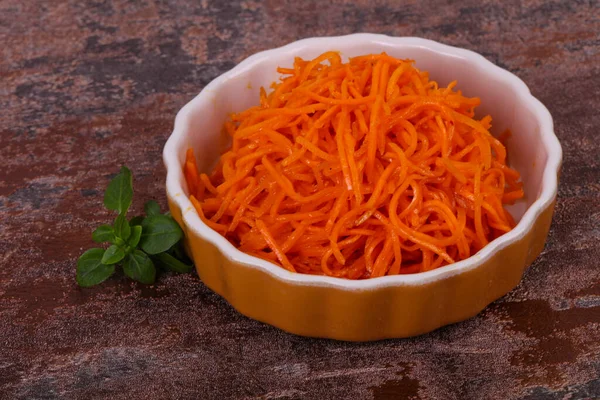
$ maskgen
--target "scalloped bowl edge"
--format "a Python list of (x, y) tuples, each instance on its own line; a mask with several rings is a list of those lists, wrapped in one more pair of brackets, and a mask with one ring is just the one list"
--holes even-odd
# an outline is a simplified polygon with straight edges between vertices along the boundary
[[(411, 37), (394, 37), (372, 34), (355, 34), (346, 36), (303, 39), (278, 48), (257, 53), (212, 81), (176, 115), (174, 130), (164, 147), (163, 158), (167, 170), (166, 191), (171, 212), (184, 230), (186, 247), (195, 263), (199, 276), (206, 285), (221, 295), (242, 314), (299, 335), (357, 341), (414, 336), (474, 316), (490, 303), (512, 290), (519, 282), (525, 269), (542, 251), (552, 218), (562, 157), (562, 149), (554, 133), (552, 119), (546, 107), (533, 96), (524, 82), (511, 73), (493, 64), (477, 53), (424, 39)], [(189, 139), (194, 114), (205, 112), (207, 107), (216, 107), (215, 93), (232, 80), (241, 79), (266, 62), (275, 59), (289, 59), (293, 55), (307, 50), (319, 52), (331, 49), (342, 49), (342, 53), (358, 46), (388, 50), (425, 49), (441, 59), (457, 58), (513, 91), (515, 98), (526, 106), (539, 131), (537, 138), (546, 154), (537, 197), (524, 212), (515, 228), (492, 242), (470, 258), (442, 268), (417, 274), (390, 276), (359, 281), (292, 273), (274, 264), (239, 251), (228, 241), (201, 221), (189, 200), (182, 168), (185, 149), (193, 144)]]

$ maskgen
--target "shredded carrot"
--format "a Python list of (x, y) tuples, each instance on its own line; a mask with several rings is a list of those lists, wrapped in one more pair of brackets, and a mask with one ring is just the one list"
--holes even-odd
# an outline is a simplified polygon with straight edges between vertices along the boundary
[(474, 118), (480, 99), (464, 97), (453, 82), (443, 89), (415, 66), (413, 61), (393, 58), (384, 53), (354, 57), (344, 64), (337, 52), (327, 52), (309, 62), (296, 57), (293, 68), (277, 68), (283, 76), (269, 94), (261, 87), (259, 105), (232, 115), (224, 129), (232, 136), (232, 144), (210, 174), (200, 173), (191, 148), (186, 154), (183, 170), (192, 203), (203, 221), (243, 251), (278, 264), (289, 271), (356, 279), (428, 271), (470, 257), (491, 241), (512, 229), (516, 224), (504, 206), (525, 197), (520, 174), (508, 166), (506, 150), (503, 143), (511, 132), (504, 132), (499, 140), (490, 134), (491, 117)]

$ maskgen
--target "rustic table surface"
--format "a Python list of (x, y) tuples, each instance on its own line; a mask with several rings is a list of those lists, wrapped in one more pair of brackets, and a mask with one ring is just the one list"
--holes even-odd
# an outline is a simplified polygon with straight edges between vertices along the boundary
[[(303, 398), (577, 399), (600, 398), (600, 142), (597, 135), (600, 128), (600, 4), (595, 1), (509, 1), (465, 0), (456, 5), (430, 1), (389, 2), (373, 1), (246, 1), (242, 2), (200, 1), (70, 1), (56, 2), (1, 0), (0, 13), (0, 399), (84, 399)], [(110, 218), (102, 206), (102, 192), (109, 178), (124, 163), (132, 168), (135, 180), (134, 210), (141, 210), (142, 201), (153, 198), (166, 206), (161, 149), (170, 133), (175, 112), (211, 80), (255, 52), (310, 36), (347, 34), (362, 31), (425, 37), (476, 51), (522, 78), (552, 113), (565, 154), (556, 212), (546, 249), (526, 273), (520, 286), (476, 317), (417, 338), (366, 343), (348, 343), (297, 337), (244, 317), (201, 283), (195, 274), (179, 275), (163, 274), (154, 286), (137, 285), (117, 275), (98, 288), (79, 289), (74, 280), (76, 258), (91, 245), (90, 230)]]

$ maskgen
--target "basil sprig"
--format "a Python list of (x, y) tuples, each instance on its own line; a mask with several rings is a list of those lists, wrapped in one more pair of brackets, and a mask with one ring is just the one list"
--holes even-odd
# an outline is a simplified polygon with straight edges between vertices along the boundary
[(100, 243), (107, 243), (108, 247), (89, 249), (81, 255), (77, 263), (76, 282), (83, 287), (93, 286), (103, 282), (116, 272), (116, 265), (121, 265), (124, 273), (130, 278), (145, 284), (153, 284), (156, 278), (156, 266), (181, 273), (190, 272), (192, 268), (191, 262), (184, 253), (182, 245), (183, 232), (177, 223), (168, 213), (161, 213), (159, 204), (152, 199), (144, 205), (145, 216), (136, 216), (127, 220), (127, 215), (133, 199), (133, 177), (128, 167), (122, 167), (120, 172), (109, 183), (104, 198), (104, 204), (108, 210), (118, 211), (118, 215), (112, 225), (101, 225), (91, 234), (94, 241)]

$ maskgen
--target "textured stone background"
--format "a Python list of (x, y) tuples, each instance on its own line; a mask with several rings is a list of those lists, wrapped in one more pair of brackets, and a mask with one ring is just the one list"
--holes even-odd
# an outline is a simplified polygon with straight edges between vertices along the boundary
[[(385, 2), (377, 1), (241, 1), (52, 1), (0, 0), (0, 399), (71, 399), (314, 398), (579, 399), (600, 397), (600, 112), (600, 4), (596, 1), (511, 1), (465, 0), (452, 4), (432, 1)], [(155, 198), (164, 206), (164, 170), (160, 156), (177, 110), (211, 80), (251, 54), (309, 36), (343, 34), (361, 31), (420, 36), (471, 49), (520, 76), (552, 113), (565, 155), (556, 213), (546, 250), (527, 272), (521, 286), (474, 318), (417, 338), (358, 344), (295, 337), (240, 315), (192, 275), (163, 275), (155, 286), (144, 287), (117, 276), (98, 288), (80, 290), (74, 282), (75, 260), (91, 244), (90, 230), (110, 217), (102, 208), (102, 192), (110, 176), (123, 163), (134, 170), (137, 211), (145, 199)]]

